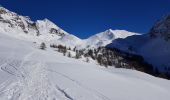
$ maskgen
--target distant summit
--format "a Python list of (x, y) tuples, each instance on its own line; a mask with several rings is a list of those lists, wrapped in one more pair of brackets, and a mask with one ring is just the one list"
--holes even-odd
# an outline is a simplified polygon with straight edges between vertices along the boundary
[(127, 37), (130, 36), (134, 35), (138, 35), (138, 33), (129, 32), (125, 30), (115, 30), (109, 29), (103, 32), (101, 32), (92, 36), (87, 39), (86, 39), (84, 43), (86, 44), (82, 45), (89, 48), (97, 48), (101, 46), (106, 46), (108, 44), (112, 43), (113, 40), (120, 38), (122, 39)]

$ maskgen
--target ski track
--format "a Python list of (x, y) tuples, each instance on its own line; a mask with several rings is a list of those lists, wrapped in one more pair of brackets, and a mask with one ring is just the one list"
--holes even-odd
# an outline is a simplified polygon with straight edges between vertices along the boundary
[(64, 93), (64, 96), (70, 100), (75, 100), (67, 93), (65, 92), (67, 91), (65, 91), (58, 86), (56, 85), (57, 90), (59, 90), (63, 95)]
[[(43, 99), (40, 100), (45, 100), (44, 94), (45, 95), (46, 95), (45, 90), (43, 90), (44, 87), (48, 87), (44, 85), (47, 85), (46, 82), (43, 81), (47, 81), (45, 77), (46, 74), (44, 73), (43, 72), (40, 67), (42, 67), (42, 63), (38, 63), (35, 65), (26, 65), (28, 62), (30, 58), (33, 54), (35, 52), (30, 52), (32, 53), (27, 54), (24, 58), (19, 67), (16, 68), (15, 65), (11, 65), (11, 62), (9, 61), (1, 65), (1, 69), (6, 72), (17, 77), (17, 81), (16, 82), (12, 82), (9, 86), (4, 86), (4, 88), (1, 89), (1, 93), (0, 92), (1, 96), (2, 94), (7, 95), (3, 97), (8, 97), (3, 99), (8, 100), (29, 100), (30, 96), (26, 99), (24, 95), (27, 94), (29, 95), (29, 93), (25, 93), (29, 91), (36, 94), (37, 95), (42, 95), (40, 94), (45, 93), (41, 96), (37, 96)], [(29, 73), (24, 67), (36, 67), (32, 69), (36, 69), (34, 71)], [(29, 88), (31, 85), (35, 85), (34, 87), (37, 92), (33, 91), (30, 91)], [(39, 89), (38, 85), (37, 83), (41, 84), (42, 82), (42, 89)], [(15, 73), (18, 72), (21, 76), (21, 77)], [(11, 71), (10, 68), (14, 69), (14, 71)], [(30, 76), (28, 76), (26, 78), (26, 74)], [(6, 83), (6, 82), (2, 84), (0, 85), (2, 85)], [(34, 100), (32, 96), (31, 98)], [(7, 89), (4, 89), (5, 88)], [(3, 92), (2, 90), (3, 89)], [(23, 92), (20, 92), (21, 91)]]
[(86, 90), (88, 90), (90, 92), (94, 92), (94, 94), (101, 98), (103, 100), (111, 100), (109, 98), (101, 93), (86, 86), (79, 82), (74, 79), (73, 79), (70, 77), (61, 73), (59, 73), (59, 72), (48, 69), (45, 69), (51, 72), (53, 72), (63, 77), (64, 78), (68, 79), (69, 80), (79, 86), (85, 89)]
[[(30, 60), (33, 54), (37, 52), (35, 51), (34, 51), (27, 54), (22, 61), (7, 60), (2, 62), (0, 66), (2, 70), (17, 78), (15, 79), (17, 80), (10, 82), (12, 81), (5, 81), (4, 83), (0, 84), (1, 88), (0, 89), (0, 94), (3, 99), (4, 100), (59, 100), (80, 100), (73, 97), (63, 89), (56, 84), (52, 84), (48, 78), (47, 77), (47, 76), (49, 72), (53, 72), (57, 74), (55, 75), (60, 75), (60, 77), (62, 77), (68, 80), (81, 88), (95, 95), (103, 100), (111, 100), (105, 96), (97, 91), (92, 89), (85, 86), (79, 82), (75, 80), (70, 77), (58, 72), (48, 69), (47, 65), (43, 62), (39, 61), (40, 62), (31, 62)], [(33, 70), (30, 69), (35, 69)], [(51, 95), (52, 93), (52, 97)]]

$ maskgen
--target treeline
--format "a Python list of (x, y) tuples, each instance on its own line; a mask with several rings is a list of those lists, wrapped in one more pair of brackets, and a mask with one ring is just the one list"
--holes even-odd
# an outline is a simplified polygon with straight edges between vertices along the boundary
[[(57, 51), (61, 53), (63, 53), (64, 56), (66, 56), (67, 50), (71, 50), (71, 48), (67, 48), (66, 46), (60, 45), (55, 45), (53, 44), (49, 46), (52, 48), (57, 48)], [(68, 56), (71, 57), (71, 56), (70, 52)]]
[[(105, 49), (113, 51), (115, 53), (122, 58), (124, 59), (120, 60), (120, 63), (123, 63), (121, 62), (125, 63), (126, 67), (125, 68), (135, 69), (136, 70), (141, 71), (154, 76), (162, 78), (169, 79), (170, 81), (170, 68), (166, 67), (167, 68), (163, 71), (159, 71), (159, 69), (150, 64), (146, 62), (142, 56), (134, 54), (129, 54), (131, 53), (124, 52), (118, 49), (114, 48), (105, 48)], [(122, 65), (120, 68), (124, 68)]]
[[(109, 66), (115, 66), (117, 68), (121, 68), (132, 69), (147, 73), (154, 76), (163, 78), (168, 79), (170, 79), (170, 70), (167, 70), (167, 72), (161, 72), (156, 68), (154, 67), (150, 64), (145, 61), (142, 56), (134, 54), (127, 53), (122, 51), (115, 48), (110, 48), (100, 47), (96, 49), (82, 49), (80, 50), (76, 49), (76, 47), (72, 49), (69, 47), (68, 48), (65, 46), (60, 45), (56, 45), (52, 44), (54, 45), (50, 45), (50, 47), (55, 48), (57, 48), (57, 51), (63, 53), (64, 56), (67, 56), (72, 58), (79, 59), (83, 57), (87, 58), (86, 59), (86, 63), (87, 62), (91, 61), (88, 59), (91, 58), (96, 61), (99, 65), (104, 66), (107, 68)], [(71, 55), (70, 51), (71, 51), (75, 52), (75, 56)]]

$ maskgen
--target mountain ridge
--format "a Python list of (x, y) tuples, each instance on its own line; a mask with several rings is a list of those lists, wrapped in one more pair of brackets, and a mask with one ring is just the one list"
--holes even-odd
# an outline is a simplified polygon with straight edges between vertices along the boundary
[[(79, 48), (96, 48), (100, 46), (104, 46), (110, 43), (111, 43), (111, 41), (117, 38), (124, 38), (131, 35), (137, 34), (138, 33), (134, 33), (123, 30), (115, 30), (109, 29), (103, 32), (98, 33), (89, 37), (90, 38), (85, 39), (81, 39), (65, 31), (59, 27), (54, 23), (47, 19), (46, 18), (43, 20), (32, 21), (28, 16), (22, 16), (10, 11), (5, 8), (1, 7), (0, 10), (0, 23), (2, 23), (1, 26), (1, 32), (10, 33), (18, 33), (16, 34), (14, 35), (16, 38), (19, 32), (21, 36), (22, 36), (25, 38), (30, 37), (29, 40), (35, 40), (40, 39), (40, 41), (49, 41), (53, 43), (57, 43), (57, 42), (61, 44)], [(37, 39), (32, 39), (34, 38), (36, 38)], [(6, 26), (3, 25), (5, 24)], [(88, 46), (91, 45), (93, 46)], [(24, 36), (22, 35), (26, 35)], [(31, 37), (32, 35), (32, 38)]]

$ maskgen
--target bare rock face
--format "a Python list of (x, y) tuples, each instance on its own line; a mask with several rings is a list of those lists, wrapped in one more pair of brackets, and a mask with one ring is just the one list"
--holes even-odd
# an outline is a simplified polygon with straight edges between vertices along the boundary
[(165, 16), (156, 22), (156, 24), (151, 28), (150, 32), (149, 32), (151, 37), (162, 37), (167, 41), (169, 41), (170, 39), (170, 14), (166, 16)]

